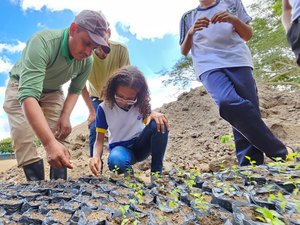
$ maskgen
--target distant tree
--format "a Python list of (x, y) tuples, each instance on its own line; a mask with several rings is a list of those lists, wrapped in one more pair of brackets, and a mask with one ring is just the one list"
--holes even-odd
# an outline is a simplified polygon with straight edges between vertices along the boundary
[(11, 138), (7, 138), (0, 141), (0, 152), (3, 153), (13, 153), (14, 151), (12, 146), (12, 142)]
[(254, 73), (257, 78), (274, 85), (282, 85), (300, 88), (300, 70), (295, 61), (295, 57), (288, 44), (285, 32), (281, 22), (282, 5), (281, 0), (271, 0), (267, 1), (261, 0), (257, 0), (250, 6), (250, 10), (254, 18), (251, 23), (254, 33), (253, 37), (248, 43), (250, 49), (252, 53), (254, 64)]
[[(281, 85), (288, 86), (292, 88), (300, 88), (300, 70), (295, 62), (295, 58), (287, 42), (285, 32), (281, 22), (282, 5), (281, 0), (271, 0), (267, 1), (263, 0), (256, 0), (250, 7), (248, 10), (253, 18), (251, 25), (253, 29), (253, 38), (247, 43), (250, 49), (253, 57), (254, 65), (254, 74), (256, 78), (272, 85)], [(188, 57), (182, 57), (170, 70), (163, 73), (166, 79), (165, 79), (164, 84), (171, 84), (183, 87), (183, 88), (189, 85), (192, 80), (195, 80), (191, 57), (187, 56)]]
[(189, 86), (191, 81), (195, 80), (194, 69), (193, 70), (192, 59), (190, 55), (186, 57), (181, 57), (178, 62), (174, 65), (170, 71), (166, 71), (161, 75), (165, 76), (165, 80), (163, 82), (164, 85), (172, 84), (175, 86), (179, 86), (183, 88)]

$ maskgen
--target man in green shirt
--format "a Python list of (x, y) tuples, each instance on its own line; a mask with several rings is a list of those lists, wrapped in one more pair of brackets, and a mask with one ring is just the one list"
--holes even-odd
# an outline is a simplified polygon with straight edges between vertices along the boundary
[[(96, 113), (98, 105), (102, 102), (101, 93), (107, 81), (114, 72), (123, 66), (130, 65), (129, 53), (127, 47), (121, 43), (109, 40), (108, 42), (111, 50), (109, 54), (106, 53), (100, 48), (95, 49), (93, 55), (94, 60), (92, 70), (88, 78), (88, 85), (83, 89), (82, 94), (84, 100), (89, 110), (88, 127), (89, 125), (89, 139), (90, 157), (94, 156), (93, 155), (93, 150), (96, 137), (96, 132), (95, 121)], [(108, 27), (108, 35), (107, 39), (109, 39), (111, 35), (111, 31)]]
[[(35, 135), (39, 138), (45, 149), (47, 154), (47, 160), (50, 165), (50, 179), (67, 178), (67, 168), (73, 168), (70, 158), (70, 154), (64, 143), (65, 138), (71, 133), (70, 115), (85, 84), (92, 67), (93, 60), (90, 56), (95, 48), (99, 47), (108, 54), (110, 50), (107, 40), (107, 34), (108, 25), (102, 13), (89, 10), (82, 10), (75, 18), (69, 28), (60, 30), (46, 30), (36, 33), (31, 37), (22, 53), (21, 58), (10, 71), (10, 77), (6, 91), (5, 100), (3, 107), (8, 116), (13, 144), (15, 149), (17, 162), (19, 167), (23, 167), (27, 180), (44, 180), (44, 168), (43, 161), (37, 152), (34, 143)], [(62, 89), (62, 85), (70, 80), (67, 98), (65, 100)]]

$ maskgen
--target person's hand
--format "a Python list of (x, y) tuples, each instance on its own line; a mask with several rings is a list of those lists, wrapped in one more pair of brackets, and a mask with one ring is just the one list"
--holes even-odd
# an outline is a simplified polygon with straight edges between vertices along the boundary
[(168, 121), (166, 115), (158, 112), (151, 112), (151, 113), (148, 117), (146, 123), (147, 126), (151, 121), (151, 120), (155, 120), (155, 121), (157, 125), (157, 131), (163, 133), (165, 132), (164, 127), (165, 124), (168, 131), (169, 130), (169, 126)]
[(63, 118), (61, 117), (58, 122), (57, 125), (56, 129), (55, 136), (57, 139), (63, 140), (71, 133), (72, 129), (71, 124), (69, 119)]
[(239, 19), (235, 16), (225, 11), (222, 11), (217, 13), (211, 18), (211, 23), (216, 24), (214, 23), (223, 22), (227, 22), (233, 24)]
[(95, 176), (100, 176), (101, 172), (102, 164), (101, 160), (98, 158), (92, 157), (94, 158), (90, 158), (90, 160), (89, 165), (90, 169)]
[(54, 141), (48, 144), (45, 148), (47, 155), (47, 160), (49, 164), (55, 168), (61, 169), (62, 168), (66, 167), (70, 169), (73, 169), (73, 166), (70, 159), (70, 154), (67, 148), (57, 140), (54, 140)]
[(90, 113), (88, 119), (87, 120), (88, 124), (88, 128), (90, 128), (91, 123), (93, 123), (94, 122), (96, 118), (96, 114), (94, 113)]
[(198, 18), (195, 22), (193, 26), (188, 30), (190, 31), (188, 31), (190, 35), (192, 35), (197, 31), (203, 30), (203, 29), (208, 27), (210, 22), (210, 20), (206, 17), (201, 17), (203, 18)]

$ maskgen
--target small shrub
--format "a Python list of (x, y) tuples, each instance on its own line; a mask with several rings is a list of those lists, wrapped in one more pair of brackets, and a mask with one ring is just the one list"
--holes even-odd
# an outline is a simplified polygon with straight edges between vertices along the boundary
[(0, 152), (3, 153), (13, 153), (14, 151), (14, 150), (12, 146), (12, 140), (11, 138), (7, 138), (0, 141)]

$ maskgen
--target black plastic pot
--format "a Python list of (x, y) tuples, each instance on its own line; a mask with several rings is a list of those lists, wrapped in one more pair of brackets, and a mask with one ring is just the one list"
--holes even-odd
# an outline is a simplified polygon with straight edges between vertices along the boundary
[(235, 203), (240, 202), (244, 203), (248, 203), (250, 202), (249, 197), (246, 193), (238, 191), (233, 191), (229, 193), (219, 192), (218, 190), (214, 189), (213, 190), (212, 195), (212, 199), (211, 203), (214, 204), (216, 204), (231, 212), (233, 211), (232, 206)]
[(295, 210), (291, 210), (288, 214), (288, 219), (291, 225), (300, 225), (300, 213)]
[(6, 215), (10, 215), (20, 210), (24, 202), (24, 201), (17, 199), (1, 199), (0, 202), (0, 207), (1, 207), (6, 211)]
[(65, 213), (59, 210), (50, 210), (46, 215), (43, 222), (45, 224), (67, 224), (71, 219), (72, 215), (67, 213)]
[[(257, 218), (258, 216), (262, 217), (262, 215), (255, 210), (258, 208), (259, 208), (259, 206), (252, 204), (243, 203), (237, 202), (239, 203), (234, 203), (232, 208), (233, 210), (233, 216), (235, 224), (248, 225), (265, 225), (269, 223), (260, 222)], [(281, 215), (278, 219), (282, 220), (284, 219)], [(251, 219), (254, 218), (255, 220)]]
[(271, 194), (275, 196), (275, 197), (278, 196), (278, 193), (282, 193), (284, 195), (288, 195), (288, 193), (283, 190), (276, 185), (267, 185), (269, 186), (265, 186), (252, 191), (250, 194), (250, 199), (251, 203), (255, 204), (261, 207), (265, 207), (269, 209), (275, 210), (276, 208), (275, 203), (277, 202), (274, 200), (269, 200), (269, 197)]
[(38, 225), (43, 223), (45, 217), (46, 216), (42, 214), (35, 210), (30, 210), (26, 212), (25, 212), (22, 216), (18, 222), (22, 224), (29, 224)]
[(232, 225), (232, 223), (229, 219), (225, 218), (219, 214), (218, 214), (213, 211), (208, 211), (197, 215), (196, 220), (195, 218), (196, 224), (206, 224), (223, 225)]

